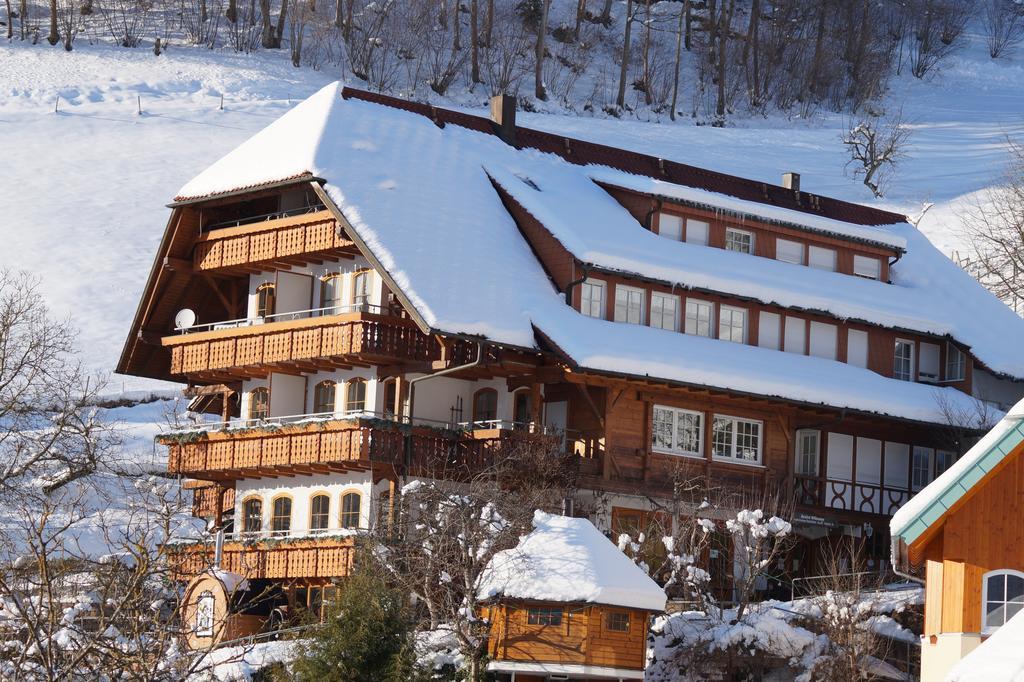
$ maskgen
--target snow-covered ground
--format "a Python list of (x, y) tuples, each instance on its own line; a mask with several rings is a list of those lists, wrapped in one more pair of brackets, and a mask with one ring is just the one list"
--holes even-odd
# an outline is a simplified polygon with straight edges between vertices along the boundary
[[(57, 313), (70, 315), (81, 332), (81, 345), (88, 364), (106, 372), (114, 367), (167, 218), (165, 205), (184, 182), (338, 74), (291, 68), (284, 54), (265, 52), (247, 56), (175, 45), (158, 58), (151, 51), (77, 42), (72, 55), (58, 48), (14, 42), (0, 47), (0, 146), (10, 161), (0, 166), (0, 185), (5, 215), (0, 268), (23, 268), (39, 275), (42, 291)], [(915, 129), (908, 155), (885, 200), (873, 200), (866, 188), (846, 175), (844, 151), (838, 139), (846, 122), (841, 115), (820, 113), (809, 121), (778, 117), (737, 119), (725, 129), (696, 126), (684, 120), (662, 123), (549, 114), (520, 114), (520, 123), (776, 183), (784, 170), (801, 172), (804, 189), (917, 215), (925, 202), (935, 203), (920, 227), (946, 253), (965, 249), (958, 237), (957, 207), (994, 182), (1005, 164), (1005, 137), (1024, 135), (1024, 60), (990, 60), (977, 36), (927, 82), (904, 76), (893, 79), (890, 107), (901, 107)], [(453, 93), (446, 104), (466, 107), (480, 102), (481, 94)], [(154, 382), (116, 376), (113, 389), (153, 386)]]

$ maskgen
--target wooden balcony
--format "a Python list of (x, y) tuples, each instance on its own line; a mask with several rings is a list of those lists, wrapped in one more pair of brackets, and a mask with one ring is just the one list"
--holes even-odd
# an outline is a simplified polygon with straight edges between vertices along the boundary
[(797, 505), (822, 510), (853, 512), (873, 515), (890, 516), (909, 500), (911, 493), (904, 489), (869, 483), (833, 480), (822, 477), (796, 475), (794, 479), (795, 489), (795, 501)]
[(161, 343), (171, 351), (170, 371), (174, 375), (201, 381), (236, 381), (240, 379), (266, 377), (272, 372), (294, 373), (400, 362), (432, 361), (441, 357), (440, 347), (435, 338), (423, 334), (411, 321), (392, 316), (358, 312), (219, 329), (163, 337)]
[(211, 230), (198, 237), (193, 252), (193, 269), (198, 272), (206, 272), (230, 275), (322, 262), (340, 255), (353, 253), (354, 243), (340, 234), (334, 217), (327, 209), (318, 211)]
[[(251, 580), (260, 579), (300, 579), (341, 577), (350, 574), (354, 554), (354, 537), (306, 537), (248, 541), (230, 540), (224, 543), (221, 565), (222, 569), (241, 575)], [(177, 579), (186, 580), (210, 567), (213, 563), (214, 549), (212, 544), (199, 543), (187, 545), (179, 545), (172, 548), (172, 562)]]
[[(405, 468), (408, 473), (456, 476), (484, 470), (495, 463), (501, 455), (518, 442), (538, 436), (510, 429), (485, 429), (466, 432), (450, 431), (420, 426), (410, 427), (377, 419), (359, 417), (327, 421), (313, 421), (236, 430), (161, 436), (158, 440), (169, 447), (168, 471), (172, 473), (209, 481), (230, 481), (242, 478), (291, 476), (335, 472), (368, 470), (372, 464), (384, 465), (393, 470)], [(409, 462), (406, 461), (406, 434), (410, 436)], [(539, 436), (554, 443), (557, 436)]]

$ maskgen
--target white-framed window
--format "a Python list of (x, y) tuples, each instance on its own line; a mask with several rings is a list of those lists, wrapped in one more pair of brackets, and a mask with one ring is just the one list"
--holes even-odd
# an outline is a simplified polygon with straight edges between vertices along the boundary
[(719, 339), (740, 343), (746, 343), (747, 317), (747, 310), (730, 306), (722, 305), (719, 310)]
[(898, 380), (907, 381), (914, 381), (914, 342), (902, 339), (895, 340), (894, 357), (894, 378)]
[(962, 381), (965, 377), (966, 361), (966, 357), (965, 353), (953, 344), (947, 342), (947, 350), (945, 368), (945, 379), (948, 381)]
[(1009, 568), (986, 572), (982, 577), (982, 632), (986, 634), (992, 633), (1021, 611), (1024, 606), (1024, 573)]
[(712, 435), (712, 453), (714, 458), (754, 464), (760, 464), (761, 460), (762, 440), (762, 422), (717, 414), (713, 416)]
[(940, 349), (939, 345), (931, 343), (921, 342), (919, 348), (918, 368), (917, 374), (919, 381), (936, 382), (939, 380), (939, 361)]
[(795, 241), (778, 238), (776, 240), (776, 259), (780, 261), (801, 265), (804, 263), (804, 244)]
[(712, 337), (712, 324), (714, 309), (714, 304), (710, 302), (691, 298), (686, 300), (686, 310), (685, 333), (708, 337)]
[(685, 240), (687, 243), (705, 246), (708, 244), (709, 236), (709, 230), (710, 226), (708, 222), (700, 220), (688, 218), (686, 221), (686, 231)]
[(810, 333), (809, 354), (814, 356), (832, 360), (836, 359), (837, 353), (837, 344), (838, 328), (836, 325), (812, 321), (810, 324)]
[(786, 315), (784, 327), (784, 351), (802, 355), (806, 353), (806, 321), (800, 318), (790, 316)]
[(912, 490), (915, 492), (919, 491), (929, 484), (932, 480), (933, 462), (935, 451), (930, 448), (914, 446), (912, 450), (911, 478)]
[(725, 246), (726, 250), (749, 254), (754, 254), (754, 234), (751, 232), (734, 228), (727, 228), (726, 233)]
[(796, 432), (796, 454), (795, 469), (797, 474), (809, 476), (817, 476), (819, 467), (821, 434), (819, 430), (811, 429), (801, 429)]
[(644, 324), (644, 308), (645, 290), (621, 285), (615, 285), (615, 298), (614, 321), (635, 324)]
[(837, 267), (837, 254), (836, 250), (819, 246), (811, 245), (808, 250), (808, 265), (813, 268), (835, 272)]
[(936, 478), (946, 471), (956, 460), (956, 453), (952, 451), (941, 450), (937, 450), (935, 458), (935, 476)]
[(781, 319), (778, 313), (760, 312), (758, 316), (758, 346), (775, 350), (779, 350), (781, 346)]
[(658, 217), (658, 235), (677, 241), (682, 241), (683, 219), (679, 216), (662, 212)]
[(204, 591), (199, 596), (196, 604), (195, 627), (195, 636), (208, 637), (213, 635), (215, 616), (216, 599), (211, 591)]
[(652, 442), (652, 450), (674, 454), (699, 457), (703, 456), (702, 440), (703, 428), (703, 413), (671, 407), (655, 405), (653, 409)]
[(868, 332), (863, 330), (853, 329), (848, 329), (847, 363), (862, 368), (867, 368), (868, 364)]
[(880, 276), (880, 262), (879, 258), (859, 255), (854, 254), (853, 263), (853, 274), (858, 276), (877, 280)]
[(679, 296), (653, 292), (651, 302), (650, 326), (673, 331), (678, 331), (679, 327)]
[(601, 319), (605, 319), (606, 282), (599, 280), (587, 278), (581, 285), (581, 313), (586, 316)]

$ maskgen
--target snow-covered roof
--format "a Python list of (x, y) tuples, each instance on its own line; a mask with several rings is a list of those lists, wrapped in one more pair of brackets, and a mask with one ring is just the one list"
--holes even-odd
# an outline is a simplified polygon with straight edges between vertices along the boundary
[(1018, 613), (957, 663), (946, 676), (945, 682), (1024, 682), (1024, 647), (1020, 646), (1024, 638), (1024, 613)]
[[(813, 358), (674, 335), (655, 329), (586, 321), (563, 302), (492, 185), (499, 183), (582, 261), (694, 288), (701, 288), (926, 333), (949, 334), (972, 347), (976, 356), (995, 371), (1024, 378), (1024, 355), (1016, 351), (1017, 340), (1024, 337), (1024, 322), (940, 253), (910, 225), (896, 224), (884, 229), (844, 223), (788, 209), (765, 206), (762, 212), (771, 217), (881, 239), (887, 231), (892, 245), (907, 243), (907, 254), (892, 268), (893, 285), (664, 239), (647, 231), (593, 179), (629, 183), (629, 174), (606, 167), (575, 165), (553, 153), (511, 147), (492, 134), (460, 125), (437, 126), (428, 116), (342, 96), (339, 84), (326, 87), (204, 171), (180, 190), (178, 199), (204, 197), (306, 175), (324, 179), (326, 192), (426, 325), (439, 332), (480, 336), (494, 342), (529, 348), (538, 347), (535, 328), (557, 343), (580, 367), (718, 387), (926, 421), (944, 421), (935, 402), (936, 391), (966, 402), (962, 393), (883, 378), (867, 370)], [(731, 369), (726, 373), (698, 365), (679, 350), (684, 346)], [(701, 201), (737, 211), (740, 200), (703, 191)], [(659, 187), (661, 193), (687, 189)]]
[(1024, 442), (1024, 400), (1022, 400), (973, 447), (947, 470), (913, 497), (896, 512), (890, 522), (891, 537), (895, 540), (901, 539), (909, 546), (935, 523), (962, 497), (990, 471)]
[(492, 560), (482, 578), (478, 593), (480, 599), (503, 598), (571, 603), (580, 602), (662, 611), (666, 603), (666, 595), (660, 587), (609, 540), (589, 520), (548, 514), (538, 510), (533, 517), (534, 530), (522, 538), (515, 548), (498, 553)]

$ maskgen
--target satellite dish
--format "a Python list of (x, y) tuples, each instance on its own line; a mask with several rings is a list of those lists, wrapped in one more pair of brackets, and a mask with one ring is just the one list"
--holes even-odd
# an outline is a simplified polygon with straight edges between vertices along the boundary
[(178, 312), (175, 317), (175, 324), (177, 329), (187, 329), (191, 327), (195, 324), (197, 318), (195, 313), (192, 309), (185, 308)]

